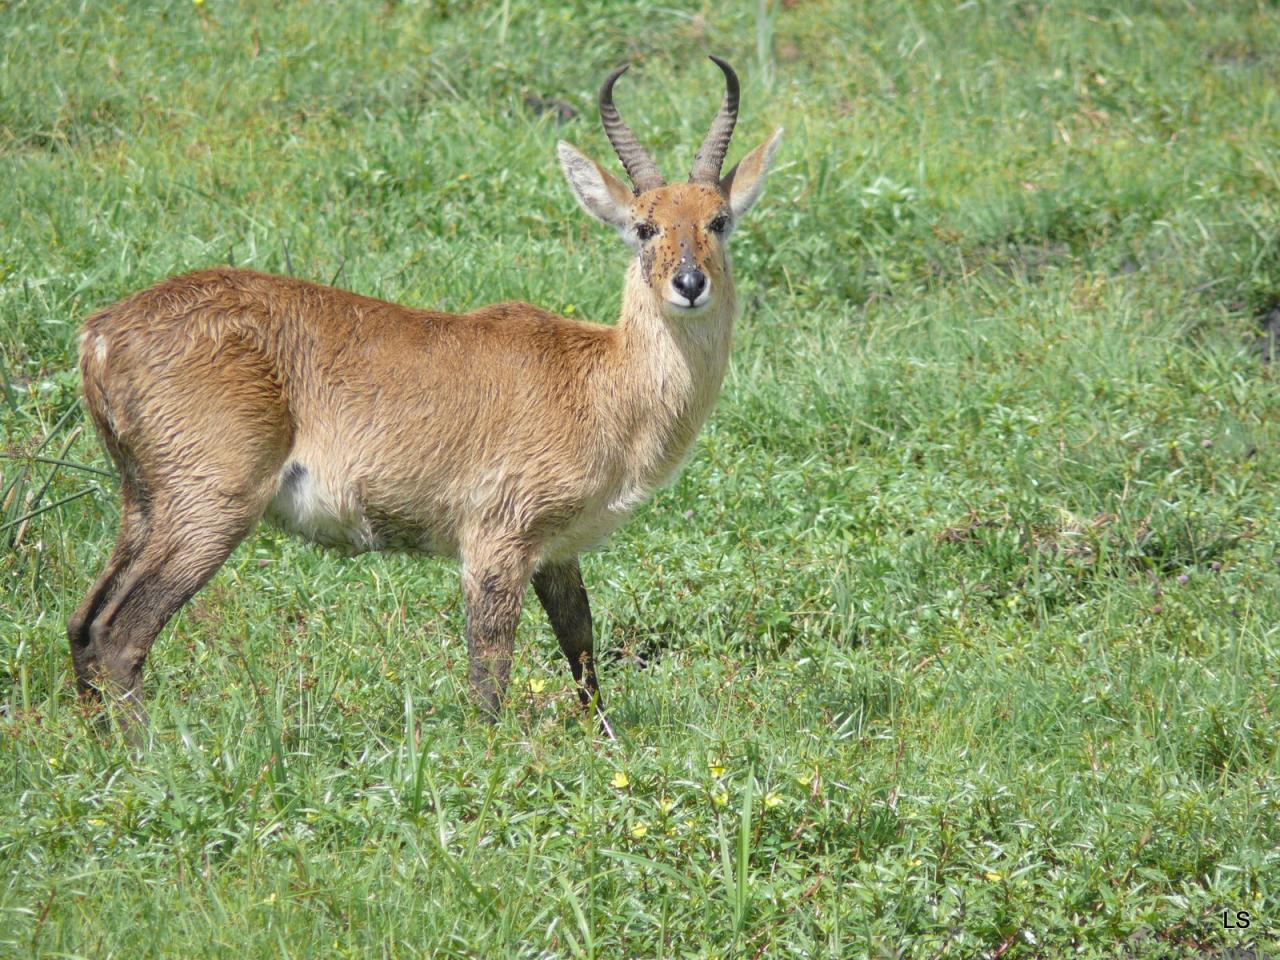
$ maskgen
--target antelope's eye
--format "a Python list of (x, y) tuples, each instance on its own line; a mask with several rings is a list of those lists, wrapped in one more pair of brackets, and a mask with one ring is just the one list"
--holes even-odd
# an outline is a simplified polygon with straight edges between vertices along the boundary
[(727, 229), (729, 222), (728, 217), (722, 214), (713, 219), (708, 226), (711, 232), (718, 234), (723, 234)]
[(645, 242), (655, 236), (658, 231), (656, 226), (650, 222), (640, 222), (635, 227), (635, 232), (640, 241)]

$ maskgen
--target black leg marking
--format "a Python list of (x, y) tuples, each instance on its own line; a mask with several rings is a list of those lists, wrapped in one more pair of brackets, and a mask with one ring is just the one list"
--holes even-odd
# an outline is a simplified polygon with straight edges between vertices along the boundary
[(533, 584), (537, 595), (547, 615), (577, 685), (579, 698), (584, 707), (595, 710), (603, 732), (609, 739), (616, 739), (602, 705), (595, 666), (592, 622), (588, 596), (581, 578), (580, 566), (576, 558), (567, 562), (546, 565), (533, 574)]
[(491, 571), (478, 576), (464, 570), (464, 599), (467, 619), (466, 634), (469, 662), (469, 680), (472, 694), (481, 710), (492, 719), (496, 719), (510, 678), (515, 633), (521, 610), (524, 591), (527, 585), (527, 574)]

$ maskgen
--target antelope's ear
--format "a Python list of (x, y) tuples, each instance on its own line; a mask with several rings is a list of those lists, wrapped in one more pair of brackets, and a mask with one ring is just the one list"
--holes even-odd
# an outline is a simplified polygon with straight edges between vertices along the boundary
[(558, 141), (557, 151), (564, 174), (581, 206), (599, 220), (621, 230), (625, 230), (631, 225), (630, 205), (634, 195), (619, 180), (607, 172), (597, 163), (566, 142)]
[(783, 130), (779, 126), (765, 142), (746, 155), (720, 182), (720, 189), (728, 199), (734, 220), (741, 218), (758, 199), (762, 192), (773, 154), (780, 140)]

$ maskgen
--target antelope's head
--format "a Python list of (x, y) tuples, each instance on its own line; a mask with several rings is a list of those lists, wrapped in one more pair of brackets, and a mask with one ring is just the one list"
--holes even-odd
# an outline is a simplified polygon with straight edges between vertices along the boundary
[(711, 56), (726, 76), (726, 92), (720, 109), (696, 157), (687, 183), (667, 184), (651, 158), (621, 118), (613, 102), (613, 85), (627, 67), (621, 67), (607, 77), (598, 96), (604, 130), (634, 186), (634, 191), (567, 142), (558, 142), (558, 153), (564, 172), (579, 202), (594, 217), (616, 228), (636, 253), (643, 282), (668, 315), (685, 315), (706, 310), (730, 288), (727, 241), (735, 225), (760, 196), (770, 161), (781, 134), (780, 128), (722, 178), (720, 172), (737, 118), (739, 94), (738, 77), (726, 61)]

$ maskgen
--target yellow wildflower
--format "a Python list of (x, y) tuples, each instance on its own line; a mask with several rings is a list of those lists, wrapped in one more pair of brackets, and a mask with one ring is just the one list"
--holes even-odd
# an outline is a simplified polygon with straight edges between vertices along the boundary
[(648, 826), (642, 821), (638, 821), (632, 825), (630, 832), (632, 837), (637, 840), (642, 838), (647, 834)]
[(629, 778), (622, 770), (615, 772), (610, 782), (612, 786), (618, 789), (625, 789), (629, 784)]

